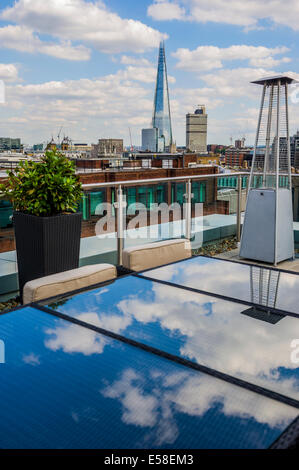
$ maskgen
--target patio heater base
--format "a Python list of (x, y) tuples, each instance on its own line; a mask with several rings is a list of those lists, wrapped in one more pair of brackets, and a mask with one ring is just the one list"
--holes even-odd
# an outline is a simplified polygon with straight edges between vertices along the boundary
[(243, 226), (240, 253), (240, 257), (247, 259), (275, 264), (294, 257), (294, 241), (293, 224), (292, 203), (291, 190), (280, 187), (277, 191), (274, 189), (251, 189), (248, 194), (248, 198), (246, 212)]

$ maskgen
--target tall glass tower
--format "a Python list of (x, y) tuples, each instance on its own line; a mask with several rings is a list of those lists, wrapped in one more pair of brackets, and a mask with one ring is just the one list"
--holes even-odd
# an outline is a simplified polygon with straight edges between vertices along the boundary
[(152, 127), (158, 129), (158, 134), (159, 138), (164, 138), (165, 147), (169, 147), (173, 143), (172, 134), (171, 116), (170, 111), (169, 93), (167, 72), (165, 50), (164, 42), (161, 41), (159, 49), (158, 68), (157, 75), (156, 87), (154, 103), (154, 109), (152, 123)]

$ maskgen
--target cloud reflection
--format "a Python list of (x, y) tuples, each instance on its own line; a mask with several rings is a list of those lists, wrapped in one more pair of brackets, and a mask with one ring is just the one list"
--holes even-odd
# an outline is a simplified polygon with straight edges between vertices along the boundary
[[(121, 406), (122, 420), (125, 424), (132, 425), (148, 429), (146, 440), (150, 441), (152, 445), (157, 446), (174, 444), (179, 434), (179, 417), (182, 413), (194, 417), (203, 418), (209, 411), (209, 426), (220, 425), (220, 416), (239, 418), (241, 420), (250, 420), (254, 419), (256, 423), (265, 424), (271, 428), (284, 429), (297, 415), (297, 410), (287, 406), (231, 385), (227, 383), (201, 374), (197, 374), (187, 371), (169, 375), (159, 374), (156, 370), (151, 370), (146, 373), (138, 373), (131, 367), (122, 372), (120, 379), (105, 387), (101, 392), (103, 396), (120, 401)], [(199, 434), (204, 430), (198, 429)]]

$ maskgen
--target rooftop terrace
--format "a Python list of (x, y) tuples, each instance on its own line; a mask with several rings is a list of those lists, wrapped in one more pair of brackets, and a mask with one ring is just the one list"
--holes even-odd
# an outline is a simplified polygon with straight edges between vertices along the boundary
[[(297, 345), (299, 334), (298, 292), (299, 286), (298, 259), (274, 267), (264, 266), (238, 259), (237, 250), (215, 256), (199, 256), (143, 272), (122, 275), (114, 281), (22, 307), (0, 314), (0, 360), (2, 405), (0, 409), (0, 446), (4, 448), (123, 449), (258, 449), (296, 447), (299, 441), (299, 375)], [(115, 189), (134, 188), (135, 192), (126, 194), (136, 205), (139, 197), (147, 205), (167, 196), (183, 203), (183, 195), (192, 189), (193, 197), (202, 201), (203, 214), (196, 216), (192, 207), (180, 218), (154, 224), (148, 223), (131, 229), (129, 216), (119, 243), (120, 229), (81, 239), (81, 265), (108, 262), (119, 266), (123, 248), (155, 241), (190, 235), (194, 252), (234, 237), (239, 239), (243, 217), (243, 200), (246, 195), (246, 183), (239, 174), (232, 176), (203, 176), (186, 181), (178, 180), (163, 188), (160, 182), (129, 182), (114, 183)], [(0, 253), (2, 299), (15, 295), (17, 288), (16, 256), (14, 250)], [(101, 217), (96, 208), (104, 202), (112, 183), (86, 187), (85, 207), (88, 224)], [(299, 223), (294, 219), (295, 243), (298, 243)], [(294, 209), (296, 205), (297, 186), (294, 185)], [(111, 217), (118, 218), (117, 210)]]

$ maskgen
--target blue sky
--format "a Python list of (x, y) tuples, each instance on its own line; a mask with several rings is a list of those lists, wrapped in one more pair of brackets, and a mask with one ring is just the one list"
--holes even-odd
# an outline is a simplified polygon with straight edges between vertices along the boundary
[[(256, 124), (260, 91), (259, 86), (249, 85), (250, 80), (277, 72), (299, 73), (299, 64), (297, 50), (299, 26), (299, 6), (297, 0), (229, 0), (138, 0), (101, 0), (2, 0), (0, 6), (0, 77), (6, 84), (6, 102), (0, 105), (0, 135), (19, 136), (27, 143), (44, 142), (57, 135), (60, 126), (74, 141), (95, 142), (102, 137), (119, 137), (129, 143), (129, 126), (132, 130), (134, 144), (140, 144), (141, 128), (150, 126), (152, 110), (158, 47), (159, 40), (165, 39), (168, 68), (174, 136), (179, 145), (185, 145), (185, 115), (198, 104), (206, 104), (209, 117), (209, 143), (229, 143), (230, 138), (247, 137), (247, 143), (253, 143)], [(292, 99), (290, 108), (292, 131), (299, 129), (297, 99)]]

